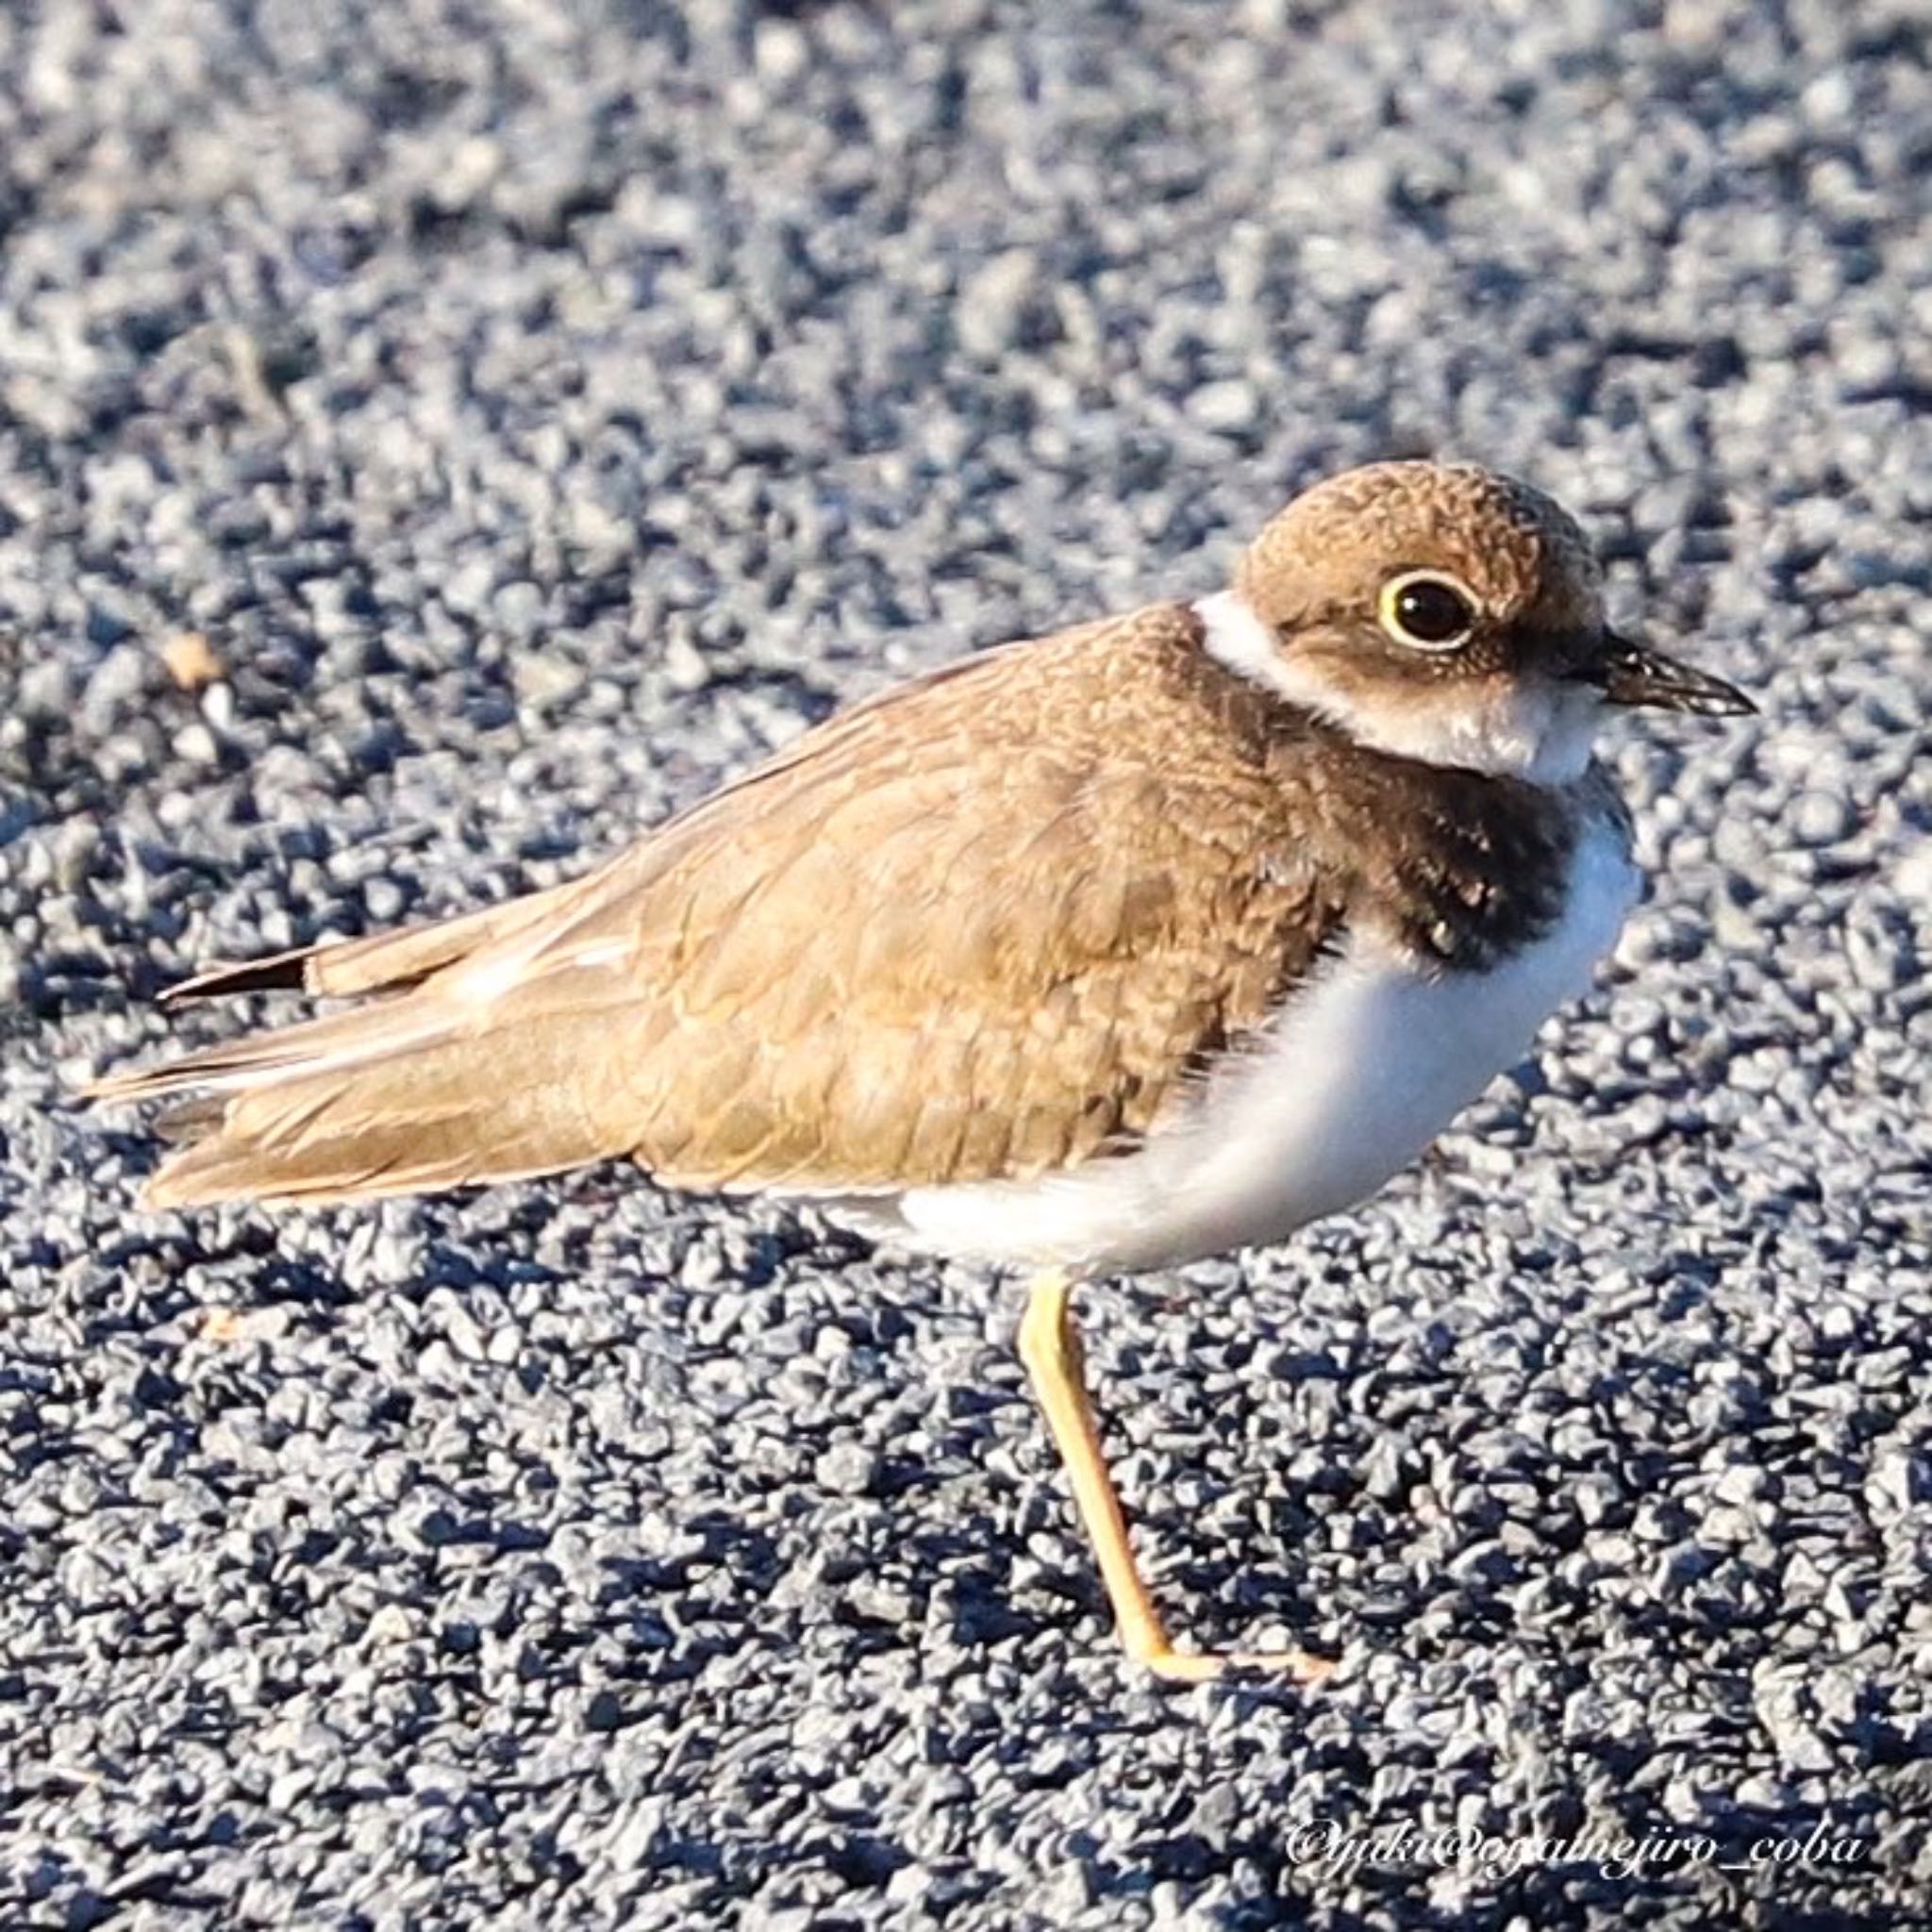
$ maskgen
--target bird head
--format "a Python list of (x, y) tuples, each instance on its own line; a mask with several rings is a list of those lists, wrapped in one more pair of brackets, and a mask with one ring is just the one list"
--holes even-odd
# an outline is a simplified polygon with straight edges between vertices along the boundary
[(1242, 669), (1367, 744), (1406, 757), (1554, 782), (1576, 776), (1588, 763), (1591, 736), (1610, 707), (1653, 706), (1708, 717), (1756, 709), (1736, 687), (1613, 631), (1606, 613), (1601, 568), (1576, 522), (1548, 495), (1477, 466), (1401, 460), (1351, 470), (1310, 489), (1268, 523), (1241, 558), (1233, 591)]

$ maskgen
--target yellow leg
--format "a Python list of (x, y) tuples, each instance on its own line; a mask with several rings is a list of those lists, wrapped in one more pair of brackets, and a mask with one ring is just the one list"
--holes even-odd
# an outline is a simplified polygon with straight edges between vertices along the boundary
[(1120, 1501), (1108, 1471), (1084, 1375), (1083, 1353), (1070, 1306), (1072, 1284), (1065, 1273), (1053, 1269), (1037, 1277), (1019, 1328), (1018, 1348), (1064, 1463), (1080, 1518), (1094, 1550), (1128, 1658), (1167, 1681), (1190, 1683), (1211, 1679), (1229, 1667), (1282, 1672), (1306, 1684), (1319, 1681), (1334, 1670), (1332, 1662), (1297, 1650), (1265, 1653), (1200, 1654), (1176, 1650), (1135, 1563)]

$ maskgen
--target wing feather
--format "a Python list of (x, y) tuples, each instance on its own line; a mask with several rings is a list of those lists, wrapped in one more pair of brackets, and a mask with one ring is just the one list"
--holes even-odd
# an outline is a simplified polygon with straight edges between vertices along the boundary
[[(181, 1116), (197, 1139), (160, 1171), (154, 1192), (167, 1202), (262, 1194), (334, 1198), (508, 1177), (624, 1153), (677, 1186), (850, 1195), (937, 1181), (1020, 1177), (1082, 1161), (1146, 1132), (1201, 1060), (1254, 1028), (1325, 942), (1343, 912), (1341, 884), (1297, 843), (1283, 765), (1229, 713), (1204, 731), (1203, 704), (1234, 704), (1199, 648), (1198, 621), (1181, 607), (1160, 607), (961, 663), (840, 716), (578, 882), (459, 920), (291, 956), (309, 991), (388, 994), (370, 1005), (105, 1081), (96, 1091), (117, 1100), (206, 1087), (225, 1101)], [(194, 991), (286, 983), (257, 966), (203, 975)]]

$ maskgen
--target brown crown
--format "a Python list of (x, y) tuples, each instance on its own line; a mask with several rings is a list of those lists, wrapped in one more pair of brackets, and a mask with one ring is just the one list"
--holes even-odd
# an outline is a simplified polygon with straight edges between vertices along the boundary
[(1372, 621), (1379, 587), (1400, 572), (1431, 568), (1451, 572), (1475, 592), (1492, 622), (1557, 633), (1592, 632), (1601, 626), (1601, 574), (1588, 541), (1574, 519), (1549, 495), (1476, 465), (1417, 460), (1378, 463), (1346, 472), (1308, 489), (1268, 523), (1246, 551), (1237, 571), (1236, 587), (1261, 621), (1282, 630), (1355, 614)]

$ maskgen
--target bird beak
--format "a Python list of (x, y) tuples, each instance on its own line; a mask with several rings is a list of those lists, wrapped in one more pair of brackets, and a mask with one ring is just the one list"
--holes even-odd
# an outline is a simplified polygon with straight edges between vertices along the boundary
[(1613, 633), (1606, 633), (1602, 649), (1572, 675), (1598, 687), (1608, 703), (1624, 706), (1648, 706), (1707, 717), (1755, 714), (1758, 708), (1747, 695), (1727, 682)]

